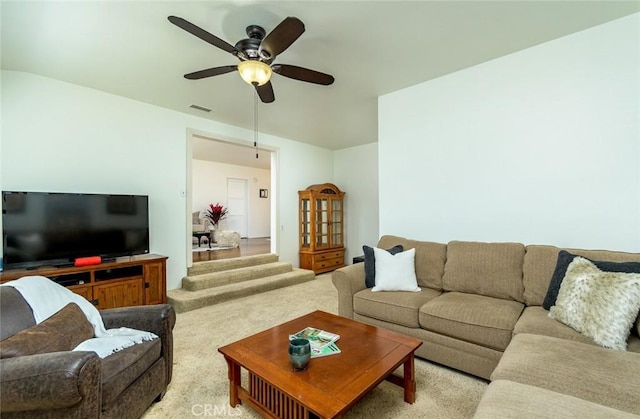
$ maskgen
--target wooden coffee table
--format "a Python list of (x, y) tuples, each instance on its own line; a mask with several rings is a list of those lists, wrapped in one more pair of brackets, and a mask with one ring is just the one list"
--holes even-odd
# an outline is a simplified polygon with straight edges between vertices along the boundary
[[(341, 416), (369, 391), (385, 379), (404, 388), (404, 402), (411, 403), (415, 402), (414, 352), (422, 344), (420, 340), (320, 311), (316, 311), (309, 314), (219, 348), (228, 364), (228, 375), (230, 383), (230, 405), (234, 407), (244, 402), (266, 417), (295, 418), (304, 418), (316, 416), (323, 418), (332, 418)], [(307, 369), (299, 372), (293, 370), (288, 357), (288, 336), (309, 326), (339, 334), (341, 338), (337, 343), (342, 352), (335, 355), (311, 359)], [(241, 386), (241, 367), (248, 371), (248, 390)], [(392, 373), (403, 364), (403, 378)]]

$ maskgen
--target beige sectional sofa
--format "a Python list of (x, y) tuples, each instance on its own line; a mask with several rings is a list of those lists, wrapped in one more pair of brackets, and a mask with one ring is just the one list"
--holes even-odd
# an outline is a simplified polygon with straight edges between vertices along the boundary
[[(600, 347), (587, 337), (551, 318), (542, 306), (561, 249), (553, 246), (452, 241), (447, 244), (413, 240), (392, 236), (383, 236), (376, 247), (388, 249), (399, 244), (406, 249), (415, 248), (415, 271), (420, 292), (372, 292), (365, 284), (365, 268), (363, 262), (335, 270), (331, 278), (339, 293), (339, 315), (420, 338), (424, 344), (415, 352), (418, 356), (492, 381), (478, 407), (477, 417), (524, 417), (534, 413), (541, 417), (586, 417), (623, 417), (640, 414), (640, 320), (636, 319), (626, 352)], [(609, 251), (564, 249), (592, 260), (618, 262), (640, 262), (640, 254)]]

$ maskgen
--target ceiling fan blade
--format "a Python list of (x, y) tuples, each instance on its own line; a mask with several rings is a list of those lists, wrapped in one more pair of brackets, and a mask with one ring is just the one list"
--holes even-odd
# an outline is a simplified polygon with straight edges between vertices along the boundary
[(270, 81), (261, 86), (255, 86), (256, 91), (258, 95), (263, 103), (270, 103), (274, 101), (275, 99), (273, 88), (271, 83)]
[(302, 21), (294, 17), (287, 17), (262, 40), (259, 49), (259, 53), (266, 59), (271, 59), (283, 52), (285, 50), (304, 33), (305, 27)]
[(175, 25), (197, 37), (225, 51), (235, 55), (238, 53), (235, 47), (223, 40), (197, 26), (189, 22), (182, 18), (174, 16), (169, 16), (168, 20)]
[(237, 70), (237, 65), (230, 65), (228, 66), (223, 66), (206, 69), (198, 71), (191, 73), (185, 74), (184, 77), (190, 80), (195, 80), (214, 76), (229, 73)]
[(283, 76), (302, 81), (323, 85), (331, 85), (335, 80), (333, 76), (327, 74), (301, 67), (292, 65), (282, 64), (272, 65), (272, 70), (277, 73)]

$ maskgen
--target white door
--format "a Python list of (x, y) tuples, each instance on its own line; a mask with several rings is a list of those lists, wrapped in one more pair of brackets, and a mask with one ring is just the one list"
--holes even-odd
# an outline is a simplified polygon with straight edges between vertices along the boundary
[(227, 229), (230, 230), (237, 231), (243, 239), (248, 236), (248, 210), (247, 199), (248, 181), (245, 179), (236, 179), (228, 178), (227, 183), (228, 213), (226, 220)]

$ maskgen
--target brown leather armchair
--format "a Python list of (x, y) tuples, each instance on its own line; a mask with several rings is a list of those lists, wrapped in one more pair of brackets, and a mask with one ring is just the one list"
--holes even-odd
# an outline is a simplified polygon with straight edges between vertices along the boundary
[[(155, 333), (160, 338), (131, 346), (102, 359), (94, 352), (72, 351), (41, 353), (0, 359), (0, 411), (2, 418), (139, 418), (153, 402), (161, 399), (172, 376), (173, 341), (172, 332), (175, 322), (175, 313), (171, 305), (163, 304), (152, 306), (139, 306), (104, 310), (100, 311), (106, 328), (128, 327)], [(11, 287), (0, 287), (0, 340), (5, 340), (36, 325), (31, 309), (20, 293)]]

